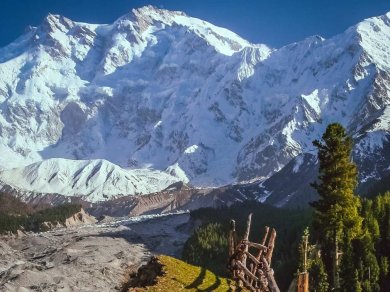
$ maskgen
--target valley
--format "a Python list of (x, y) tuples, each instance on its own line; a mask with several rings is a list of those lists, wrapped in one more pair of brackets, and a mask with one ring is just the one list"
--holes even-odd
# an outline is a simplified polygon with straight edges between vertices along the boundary
[[(378, 292), (390, 286), (390, 57), (390, 12), (365, 19), (328, 38), (313, 35), (277, 48), (263, 43), (252, 43), (234, 32), (185, 13), (148, 5), (134, 9), (108, 23), (89, 23), (50, 13), (36, 26), (30, 26), (17, 39), (0, 49), (0, 292), (50, 291), (241, 291), (243, 284), (257, 291), (295, 291), (302, 276), (313, 291)], [(272, 239), (265, 244), (270, 229)]]
[(0, 241), (0, 291), (121, 291), (122, 287), (128, 279), (130, 273), (135, 272), (141, 265), (146, 263), (153, 254), (163, 254), (180, 257), (183, 245), (192, 231), (188, 214), (174, 214), (166, 216), (153, 218), (116, 219), (107, 222), (64, 228), (58, 228), (51, 231), (38, 233), (29, 233), (15, 237), (3, 237)]

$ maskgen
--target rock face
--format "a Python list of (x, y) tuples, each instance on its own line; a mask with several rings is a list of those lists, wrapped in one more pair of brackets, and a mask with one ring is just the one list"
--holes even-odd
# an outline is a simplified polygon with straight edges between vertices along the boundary
[(106, 215), (118, 217), (123, 216), (135, 216), (151, 214), (164, 214), (177, 211), (189, 211), (209, 207), (216, 208), (224, 206), (229, 206), (235, 203), (241, 202), (245, 200), (261, 200), (260, 194), (255, 184), (255, 188), (247, 186), (232, 186), (217, 188), (209, 188), (201, 189), (185, 188), (174, 190), (166, 190), (159, 192), (142, 196), (126, 196), (116, 199), (87, 205), (88, 211), (96, 217)]
[(76, 226), (81, 225), (88, 224), (92, 224), (97, 222), (96, 218), (92, 216), (85, 212), (86, 211), (82, 208), (79, 212), (70, 217), (66, 219), (65, 224), (66, 227)]
[[(360, 180), (376, 180), (389, 171), (389, 163), (386, 157), (390, 125), (390, 46), (390, 13), (365, 20), (334, 37), (326, 40), (316, 35), (276, 50), (261, 44), (252, 44), (227, 30), (179, 12), (168, 11), (147, 6), (133, 11), (109, 25), (98, 25), (78, 23), (61, 16), (49, 15), (38, 28), (33, 28), (14, 42), (0, 50), (0, 124), (0, 164), (3, 169), (20, 168), (29, 164), (52, 158), (79, 159), (104, 159), (124, 168), (151, 168), (167, 172), (198, 187), (219, 186), (235, 182), (269, 178), (279, 171), (298, 155), (313, 152), (311, 141), (320, 138), (328, 123), (337, 121), (343, 124), (356, 141), (354, 156), (361, 170)], [(41, 186), (32, 191), (43, 193)]]

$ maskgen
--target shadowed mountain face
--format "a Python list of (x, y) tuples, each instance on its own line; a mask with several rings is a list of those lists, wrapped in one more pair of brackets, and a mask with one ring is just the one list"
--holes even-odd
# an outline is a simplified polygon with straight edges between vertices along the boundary
[[(46, 169), (43, 160), (61, 158), (58, 171), (72, 185), (83, 183), (83, 188), (70, 190), (50, 189), (51, 193), (69, 195), (99, 197), (104, 189), (125, 189), (122, 195), (140, 193), (136, 189), (147, 189), (143, 180), (131, 181), (125, 178), (127, 171), (120, 168), (152, 168), (160, 171), (159, 179), (145, 183), (155, 185), (149, 192), (162, 190), (168, 185), (161, 182), (162, 177), (171, 183), (180, 180), (196, 186), (219, 186), (236, 182), (270, 179), (260, 187), (274, 204), (281, 205), (298, 198), (293, 192), (305, 192), (284, 179), (290, 187), (277, 195), (279, 187), (271, 178), (294, 173), (291, 160), (299, 155), (314, 155), (311, 141), (320, 137), (328, 123), (337, 121), (344, 125), (355, 140), (354, 159), (359, 165), (361, 182), (378, 180), (389, 172), (388, 152), (390, 121), (390, 47), (390, 14), (365, 20), (327, 41), (317, 35), (276, 50), (261, 44), (252, 44), (229, 31), (181, 13), (158, 9), (148, 6), (131, 12), (108, 25), (78, 23), (61, 16), (49, 15), (38, 28), (33, 28), (14, 42), (0, 50), (0, 156), (0, 167), (4, 169), (17, 168), (13, 173), (19, 175), (29, 171)], [(96, 159), (104, 159), (113, 164), (101, 169), (112, 170), (115, 175), (90, 173), (94, 179), (79, 180), (73, 161), (64, 159), (90, 160), (91, 165), (100, 164)], [(51, 177), (43, 171), (28, 174), (38, 180), (20, 185), (11, 179), (9, 172), (0, 173), (2, 184), (33, 192), (45, 192), (41, 186)], [(35, 162), (35, 166), (24, 167)]]

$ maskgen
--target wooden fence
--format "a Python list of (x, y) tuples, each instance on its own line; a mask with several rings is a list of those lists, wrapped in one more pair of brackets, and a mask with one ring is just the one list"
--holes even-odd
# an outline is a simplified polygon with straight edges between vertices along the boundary
[(280, 291), (276, 283), (271, 265), (272, 256), (276, 237), (276, 233), (275, 229), (270, 230), (270, 227), (265, 227), (265, 234), (262, 239), (261, 243), (257, 243), (249, 241), (249, 237), (251, 225), (251, 220), (252, 214), (249, 214), (245, 234), (242, 240), (238, 241), (235, 226), (235, 221), (231, 219), (231, 224), (228, 241), (229, 245), (229, 264), (228, 266), (232, 277), (238, 282), (240, 286), (244, 286), (252, 291), (261, 292), (265, 291), (274, 292), (278, 292)]

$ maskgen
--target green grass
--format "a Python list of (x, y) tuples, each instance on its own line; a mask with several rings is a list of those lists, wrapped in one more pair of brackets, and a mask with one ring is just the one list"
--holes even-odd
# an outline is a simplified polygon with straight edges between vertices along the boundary
[(238, 288), (233, 280), (218, 276), (209, 270), (204, 268), (192, 265), (171, 257), (162, 255), (158, 257), (158, 261), (162, 265), (163, 275), (157, 277), (157, 282), (155, 285), (142, 288), (130, 288), (130, 291), (206, 291), (246, 291)]

